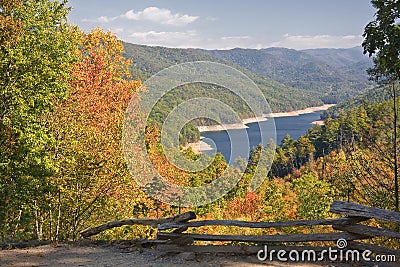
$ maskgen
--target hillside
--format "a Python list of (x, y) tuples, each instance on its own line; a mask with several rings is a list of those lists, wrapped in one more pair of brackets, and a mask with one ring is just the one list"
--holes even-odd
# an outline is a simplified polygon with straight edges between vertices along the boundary
[(302, 89), (308, 91), (313, 91), (324, 95), (320, 98), (326, 103), (336, 103), (353, 97), (357, 95), (362, 91), (370, 87), (365, 70), (371, 65), (371, 61), (362, 54), (361, 48), (341, 49), (316, 49), (300, 51), (285, 48), (245, 49), (236, 48), (231, 50), (197, 50), (220, 59), (232, 62), (260, 75), (277, 81), (288, 86)]
[[(301, 51), (318, 59), (328, 65), (339, 68), (343, 67), (345, 68), (352, 65), (357, 64), (368, 64), (368, 66), (372, 66), (372, 62), (367, 56), (363, 54), (363, 50), (362, 47), (353, 47), (355, 48), (341, 49), (328, 49), (330, 48), (313, 49), (301, 50)], [(360, 75), (367, 77), (365, 71)]]
[(153, 47), (128, 43), (124, 43), (125, 52), (125, 56), (133, 60), (132, 72), (134, 76), (144, 80), (159, 71), (169, 66), (181, 63), (195, 61), (206, 61), (221, 62), (236, 68), (243, 72), (253, 80), (263, 92), (271, 107), (274, 112), (285, 111), (289, 111), (306, 108), (306, 107), (322, 105), (323, 93), (310, 90), (307, 91), (282, 84), (269, 78), (263, 77), (233, 63), (216, 58), (194, 49), (182, 49), (159, 47)]
[(344, 101), (333, 107), (332, 107), (325, 111), (321, 113), (321, 119), (325, 119), (329, 117), (334, 118), (339, 116), (342, 111), (348, 111), (354, 109), (359, 108), (364, 105), (369, 105), (382, 103), (391, 100), (391, 94), (390, 90), (386, 87), (378, 87), (369, 90), (355, 97), (348, 100)]

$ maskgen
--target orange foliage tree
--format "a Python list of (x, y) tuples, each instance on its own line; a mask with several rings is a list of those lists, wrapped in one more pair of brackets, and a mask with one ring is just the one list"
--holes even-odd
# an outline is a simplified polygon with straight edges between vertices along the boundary
[(134, 93), (141, 85), (140, 80), (132, 80), (129, 70), (130, 61), (123, 57), (123, 44), (113, 34), (104, 32), (99, 28), (88, 34), (81, 34), (79, 48), (75, 51), (80, 60), (74, 66), (69, 95), (60, 103), (54, 114), (54, 130), (57, 137), (59, 146), (55, 153), (57, 162), (59, 166), (59, 178), (54, 177), (54, 183), (59, 186), (57, 232), (64, 233), (64, 238), (76, 238), (79, 231), (91, 221), (101, 221), (116, 217), (121, 213), (131, 213), (133, 205), (125, 202), (134, 202), (140, 193), (136, 185), (132, 182), (124, 160), (122, 149), (122, 129), (125, 110)]

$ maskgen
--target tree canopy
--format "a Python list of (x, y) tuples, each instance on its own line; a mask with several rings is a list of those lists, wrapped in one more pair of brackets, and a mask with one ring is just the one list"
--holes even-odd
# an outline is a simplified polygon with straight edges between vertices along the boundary
[(29, 0), (20, 1), (6, 0), (0, 2), (0, 26), (2, 31), (0, 49), (0, 206), (4, 207), (0, 211), (0, 228), (15, 224), (17, 220), (21, 220), (21, 211), (32, 208), (38, 203), (33, 200), (43, 197), (48, 188), (40, 185), (45, 184), (46, 177), (50, 176), (55, 169), (48, 151), (53, 149), (54, 140), (46, 125), (45, 117), (52, 109), (55, 102), (65, 96), (67, 90), (71, 64), (75, 59), (73, 53), (75, 41), (72, 29), (67, 22), (68, 9), (65, 1)]
[(369, 72), (370, 76), (377, 81), (385, 83), (400, 79), (400, 1), (396, 0), (372, 0), (372, 4), (377, 10), (374, 20), (368, 23), (366, 27), (363, 35), (365, 39), (362, 44), (364, 48), (364, 53), (366, 53), (370, 56), (374, 56), (375, 67), (370, 69)]

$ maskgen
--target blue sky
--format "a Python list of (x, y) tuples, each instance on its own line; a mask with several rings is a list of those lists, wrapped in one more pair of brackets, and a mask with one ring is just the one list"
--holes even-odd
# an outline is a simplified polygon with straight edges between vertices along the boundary
[(70, 0), (69, 5), (73, 7), (69, 19), (71, 23), (76, 24), (85, 31), (98, 27), (115, 32), (120, 39), (128, 42), (140, 44), (185, 48), (191, 47), (209, 49), (229, 49), (237, 47), (250, 48), (283, 47), (298, 49), (321, 48), (346, 48), (361, 45), (363, 29), (366, 24), (373, 19), (374, 11), (369, 0), (248, 0), (244, 1), (232, 0), (126, 0)]

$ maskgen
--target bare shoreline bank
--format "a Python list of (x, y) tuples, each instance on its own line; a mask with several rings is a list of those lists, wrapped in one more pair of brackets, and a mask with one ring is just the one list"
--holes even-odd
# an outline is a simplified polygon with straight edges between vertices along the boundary
[(323, 111), (328, 109), (331, 107), (335, 106), (337, 104), (324, 104), (326, 105), (311, 107), (301, 110), (297, 110), (289, 112), (273, 113), (269, 114), (268, 117), (281, 117), (294, 116), (298, 116), (302, 114), (306, 114), (311, 113), (318, 111)]
[(200, 139), (198, 142), (189, 143), (184, 146), (183, 149), (189, 149), (187, 148), (191, 147), (193, 152), (196, 154), (200, 154), (205, 151), (209, 151), (214, 149), (208, 144)]
[(320, 120), (315, 120), (317, 121), (313, 121), (312, 124), (316, 125), (320, 125), (320, 126), (324, 125), (324, 122), (326, 121)]
[(296, 116), (303, 114), (313, 113), (313, 112), (326, 110), (336, 104), (327, 104), (322, 106), (310, 107), (302, 110), (298, 110), (287, 112), (282, 112), (266, 114), (261, 117), (248, 118), (242, 120), (242, 123), (230, 124), (217, 125), (203, 126), (199, 126), (198, 129), (201, 134), (201, 132), (220, 131), (238, 129), (245, 129), (249, 127), (245, 125), (247, 124), (265, 121), (269, 118)]

